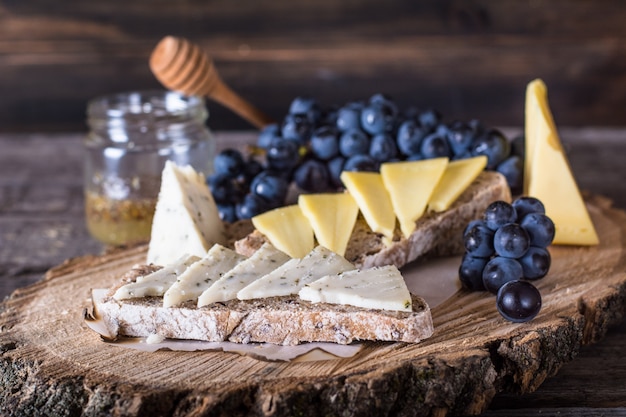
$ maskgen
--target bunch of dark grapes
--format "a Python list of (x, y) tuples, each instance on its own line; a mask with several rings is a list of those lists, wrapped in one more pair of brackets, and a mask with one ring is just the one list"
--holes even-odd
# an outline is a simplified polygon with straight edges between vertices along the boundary
[(515, 322), (529, 321), (537, 315), (541, 307), (541, 295), (531, 281), (544, 277), (549, 271), (551, 258), (547, 248), (552, 242), (555, 232), (554, 222), (545, 214), (545, 208), (538, 199), (531, 197), (520, 197), (511, 204), (503, 201), (497, 201), (489, 205), (484, 213), (483, 219), (472, 221), (464, 231), (463, 237), (466, 250), (459, 269), (459, 277), (463, 285), (470, 290), (486, 290), (496, 295), (496, 306), (501, 315), (508, 320)]
[[(303, 192), (324, 192), (342, 188), (340, 177), (341, 171), (377, 171), (382, 162), (425, 159), (445, 156), (453, 160), (486, 154), (488, 160), (487, 169), (500, 171), (506, 178), (512, 190), (516, 193), (521, 186), (523, 162), (523, 145), (519, 146), (521, 139), (510, 141), (498, 130), (485, 127), (477, 121), (445, 123), (438, 111), (430, 109), (422, 111), (412, 108), (401, 111), (392, 99), (382, 94), (375, 94), (367, 100), (350, 102), (338, 108), (324, 108), (312, 97), (299, 97), (293, 100), (282, 122), (265, 127), (258, 136), (257, 145), (265, 154), (264, 164), (251, 159), (244, 163), (244, 157), (231, 149), (216, 157), (214, 175), (208, 179), (223, 220), (230, 221), (248, 218), (283, 204), (288, 186), (293, 182)], [(217, 161), (222, 158), (227, 160), (225, 170)], [(252, 169), (247, 168), (245, 164), (253, 164)]]

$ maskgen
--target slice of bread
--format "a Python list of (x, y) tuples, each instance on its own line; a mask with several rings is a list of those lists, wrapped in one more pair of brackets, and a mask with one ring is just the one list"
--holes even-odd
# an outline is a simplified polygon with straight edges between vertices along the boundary
[[(346, 344), (359, 340), (395, 341), (416, 343), (433, 335), (433, 325), (429, 307), (421, 297), (412, 294), (412, 312), (406, 312), (368, 309), (347, 305), (308, 302), (300, 299), (297, 295), (248, 300), (231, 300), (198, 308), (195, 302), (186, 302), (175, 308), (164, 308), (162, 297), (148, 297), (118, 301), (112, 297), (114, 289), (93, 294), (94, 314), (101, 319), (110, 337), (148, 337), (154, 335), (165, 338), (198, 340), (215, 342), (226, 341), (241, 343), (260, 342), (282, 345), (293, 345), (305, 342), (330, 342)], [(488, 205), (497, 200), (510, 201), (511, 197), (505, 178), (498, 173), (485, 171), (477, 178), (449, 209), (443, 212), (427, 214), (417, 221), (417, 228), (408, 239), (402, 238), (398, 228), (392, 243), (386, 246), (381, 236), (373, 232), (362, 218), (358, 219), (353, 231), (345, 257), (360, 268), (394, 264), (399, 268), (420, 257), (458, 254), (463, 252), (462, 232), (469, 222), (479, 217)], [(227, 233), (239, 253), (249, 256), (266, 241), (266, 237), (253, 229), (249, 222), (239, 222), (227, 227)], [(142, 266), (129, 271), (122, 279), (121, 285), (133, 281), (138, 275), (148, 273), (158, 267)]]
[(157, 335), (164, 338), (197, 340), (216, 342), (227, 341), (239, 343), (261, 342), (282, 345), (294, 345), (306, 342), (329, 342), (345, 344), (360, 340), (398, 341), (415, 343), (431, 336), (434, 331), (429, 307), (422, 298), (412, 295), (413, 311), (407, 312), (366, 309), (353, 306), (306, 302), (294, 295), (251, 300), (233, 300), (198, 308), (192, 301), (175, 308), (164, 308), (161, 297), (148, 297), (117, 301), (105, 289), (103, 294), (93, 293), (94, 317), (101, 320), (111, 338), (123, 336), (146, 337)]
[[(489, 204), (498, 200), (511, 201), (511, 193), (505, 178), (501, 174), (491, 171), (484, 171), (477, 178), (459, 197), (448, 210), (437, 213), (433, 212), (427, 213), (417, 221), (416, 230), (407, 238), (403, 238), (398, 226), (396, 227), (394, 239), (390, 245), (384, 245), (383, 236), (372, 231), (361, 215), (358, 218), (344, 256), (357, 267), (364, 268), (393, 264), (399, 268), (423, 256), (442, 256), (462, 254), (464, 250), (462, 235), (464, 229), (470, 221), (480, 217)], [(249, 256), (268, 239), (256, 230), (251, 233), (234, 243), (237, 252)], [(238, 225), (233, 228), (238, 232), (244, 230), (242, 225)], [(236, 234), (231, 231), (231, 236)]]

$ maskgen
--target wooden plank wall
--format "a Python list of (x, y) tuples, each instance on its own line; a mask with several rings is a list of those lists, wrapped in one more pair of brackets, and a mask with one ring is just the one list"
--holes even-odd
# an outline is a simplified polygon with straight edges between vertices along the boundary
[[(558, 125), (625, 125), (626, 98), (626, 4), (621, 0), (387, 0), (277, 0), (264, 2), (256, 0), (65, 0), (60, 2), (41, 0), (4, 0), (0, 5), (0, 132), (83, 130), (86, 100), (100, 94), (161, 87), (149, 71), (147, 62), (151, 50), (164, 35), (184, 36), (196, 42), (211, 53), (224, 80), (245, 97), (276, 118), (282, 118), (291, 99), (297, 95), (313, 95), (324, 104), (339, 104), (380, 92), (390, 94), (402, 106), (436, 107), (449, 119), (478, 118), (491, 125), (522, 125), (525, 83), (538, 76), (546, 80)], [(208, 103), (213, 129), (244, 129), (250, 126), (215, 103)]]

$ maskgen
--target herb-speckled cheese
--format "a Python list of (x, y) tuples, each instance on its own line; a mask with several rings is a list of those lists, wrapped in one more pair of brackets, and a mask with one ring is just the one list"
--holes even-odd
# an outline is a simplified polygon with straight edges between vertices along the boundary
[(167, 161), (162, 173), (161, 186), (154, 216), (147, 258), (147, 263), (159, 265), (166, 265), (173, 262), (185, 253), (202, 257), (212, 244), (225, 242), (223, 223), (220, 219), (216, 205), (203, 175), (199, 174), (190, 166), (179, 167), (171, 161)]
[(216, 244), (207, 252), (206, 256), (192, 265), (184, 272), (179, 277), (165, 293), (163, 299), (163, 307), (169, 307), (176, 306), (186, 301), (195, 300), (208, 288), (226, 273), (246, 257), (218, 244)]
[(338, 275), (326, 276), (305, 286), (298, 292), (301, 299), (313, 302), (321, 302), (337, 304), (346, 304), (369, 309), (380, 309), (412, 312), (411, 295), (399, 270), (395, 266), (391, 265), (363, 270), (353, 270), (344, 272)]
[(198, 299), (198, 308), (215, 302), (226, 301), (237, 298), (237, 292), (255, 280), (258, 279), (274, 270), (290, 260), (289, 256), (275, 248), (271, 244), (266, 242), (253, 254), (248, 258), (238, 264), (202, 293)]
[(118, 300), (154, 296), (163, 296), (164, 294), (184, 271), (190, 266), (202, 258), (192, 255), (184, 255), (175, 262), (165, 266), (161, 269), (147, 275), (138, 277), (135, 282), (130, 283), (118, 288), (113, 297)]
[(353, 265), (340, 255), (333, 252), (322, 246), (318, 246), (301, 259), (294, 258), (261, 278), (248, 285), (237, 293), (237, 298), (242, 300), (296, 294), (307, 284), (327, 275), (338, 274), (345, 271), (354, 269)]

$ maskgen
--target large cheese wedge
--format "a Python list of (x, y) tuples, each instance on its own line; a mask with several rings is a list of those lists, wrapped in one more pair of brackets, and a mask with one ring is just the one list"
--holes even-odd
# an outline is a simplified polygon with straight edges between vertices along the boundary
[(358, 206), (350, 193), (323, 193), (321, 194), (303, 194), (299, 196), (298, 203), (303, 213), (308, 219), (312, 227), (318, 243), (332, 251), (343, 256), (354, 227), (358, 213)]
[(237, 294), (237, 298), (241, 300), (298, 294), (302, 287), (326, 275), (336, 275), (345, 271), (354, 269), (353, 265), (340, 255), (333, 252), (322, 246), (317, 246), (311, 252), (301, 259), (292, 259), (276, 269), (240, 290)]
[(241, 261), (245, 259), (245, 257), (219, 244), (215, 244), (202, 259), (194, 263), (181, 274), (165, 293), (163, 297), (163, 305), (165, 308), (176, 306), (186, 301), (192, 300), (197, 301), (198, 297), (208, 288), (220, 279), (219, 278), (230, 270)]
[(412, 308), (411, 295), (399, 270), (395, 266), (391, 265), (362, 270), (351, 270), (338, 275), (326, 276), (303, 287), (299, 293), (301, 299), (313, 302), (321, 302), (337, 304), (346, 304), (369, 309), (377, 309), (394, 310), (410, 312)]
[(162, 172), (161, 185), (152, 225), (150, 242), (146, 262), (163, 266), (174, 262), (183, 255), (187, 254), (202, 257), (214, 243), (225, 244), (224, 227), (219, 217), (217, 207), (203, 175), (199, 174), (190, 166), (179, 167), (171, 161), (167, 161)]
[(484, 155), (449, 162), (428, 203), (428, 211), (441, 212), (447, 210), (465, 190), (478, 176), (485, 168), (487, 163), (487, 157)]
[(415, 229), (417, 220), (424, 214), (428, 203), (444, 172), (448, 163), (448, 158), (443, 157), (416, 161), (394, 162), (381, 164), (380, 170), (383, 182), (390, 196), (394, 212), (398, 219), (403, 235), (408, 238)]
[(524, 184), (525, 194), (537, 198), (543, 202), (547, 214), (555, 224), (555, 232), (554, 244), (584, 245), (594, 245), (600, 242), (576, 182), (559, 138), (552, 114), (549, 107), (547, 95), (547, 89), (543, 81), (537, 79), (528, 84), (526, 94), (526, 123), (525, 127), (526, 145), (525, 179)]
[(239, 263), (226, 273), (200, 295), (198, 299), (198, 307), (200, 307), (217, 302), (223, 302), (237, 298), (237, 292), (244, 288), (252, 282), (260, 278), (274, 270), (290, 260), (289, 256), (277, 249), (269, 243), (266, 242), (248, 258)]
[(136, 281), (124, 285), (117, 289), (113, 296), (117, 300), (155, 296), (163, 296), (164, 294), (185, 270), (194, 263), (202, 259), (193, 255), (184, 255), (173, 263), (169, 264), (158, 270), (147, 275), (137, 277)]
[(295, 204), (271, 210), (252, 218), (252, 222), (256, 229), (267, 237), (272, 244), (278, 249), (293, 258), (300, 258), (304, 256), (312, 250), (314, 246), (314, 233), (310, 223), (298, 205)]
[(373, 231), (384, 236), (388, 242), (392, 241), (395, 228), (396, 220), (390, 197), (379, 173), (371, 172), (359, 172), (343, 171), (340, 177), (345, 187), (352, 196), (360, 209), (366, 222)]

